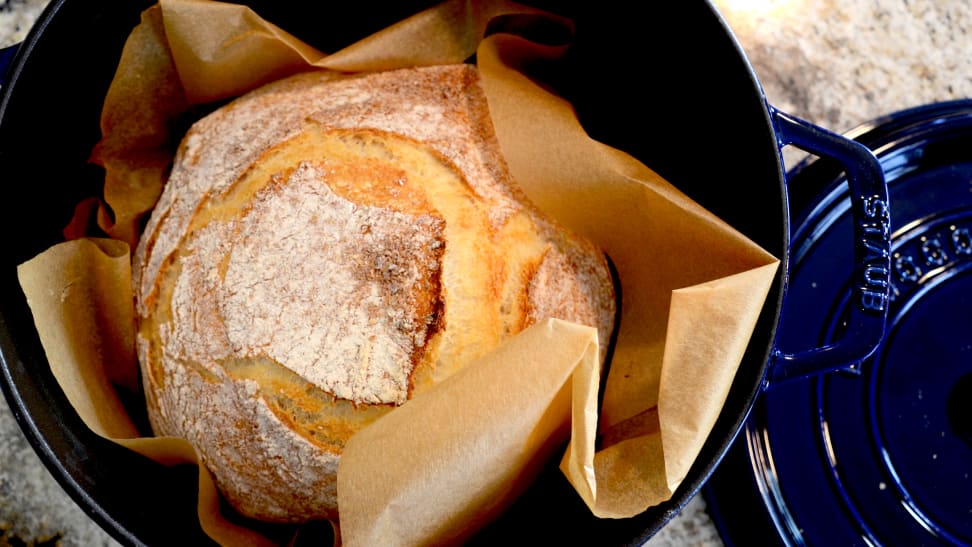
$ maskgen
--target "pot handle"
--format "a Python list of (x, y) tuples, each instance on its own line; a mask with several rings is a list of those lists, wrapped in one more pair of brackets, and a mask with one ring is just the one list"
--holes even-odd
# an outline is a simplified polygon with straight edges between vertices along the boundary
[(846, 171), (853, 219), (854, 259), (851, 303), (843, 336), (832, 344), (792, 354), (774, 349), (765, 387), (780, 382), (851, 367), (873, 354), (884, 338), (890, 295), (890, 210), (887, 186), (881, 166), (874, 154), (864, 145), (769, 107), (780, 147), (791, 145), (818, 156), (832, 159), (841, 163)]

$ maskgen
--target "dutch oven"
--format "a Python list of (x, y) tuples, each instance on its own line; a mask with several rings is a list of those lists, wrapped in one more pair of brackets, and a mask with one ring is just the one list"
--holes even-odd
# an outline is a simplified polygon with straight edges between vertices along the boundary
[[(782, 261), (720, 416), (693, 467), (670, 500), (629, 519), (596, 519), (553, 466), (497, 521), (479, 534), (473, 543), (563, 542), (571, 544), (640, 545), (676, 516), (713, 473), (747, 419), (757, 397), (769, 386), (791, 379), (851, 366), (870, 355), (883, 338), (888, 298), (889, 249), (887, 188), (876, 157), (863, 145), (782, 113), (768, 104), (748, 60), (717, 10), (706, 1), (644, 3), (635, 12), (629, 2), (536, 2), (538, 7), (573, 18), (577, 30), (563, 71), (557, 75), (559, 90), (573, 103), (590, 136), (631, 154)], [(0, 207), (7, 239), (0, 269), (0, 355), (3, 392), (28, 439), (59, 483), (94, 520), (125, 545), (207, 544), (194, 512), (196, 470), (187, 466), (163, 467), (90, 432), (75, 413), (52, 375), (16, 275), (16, 266), (61, 240), (61, 230), (81, 197), (99, 194), (103, 174), (86, 160), (99, 137), (100, 108), (126, 37), (150, 3), (145, 0), (53, 0), (10, 62), (0, 104), (0, 172), (5, 182)], [(781, 148), (789, 144), (838, 161), (848, 176), (855, 228), (846, 242), (852, 258), (841, 265), (855, 282), (840, 337), (819, 347), (777, 347), (777, 331), (784, 309), (791, 248), (787, 182), (782, 165)], [(260, 15), (323, 51), (331, 51), (427, 7), (416, 2), (348, 2), (325, 6), (257, 1), (248, 2)], [(126, 477), (140, 476), (151, 496), (133, 497)], [(312, 11), (327, 9), (331, 17), (316, 17)]]
[[(972, 99), (964, 99), (917, 106), (880, 117), (845, 134), (873, 150), (884, 170), (894, 222), (892, 229), (891, 293), (885, 339), (876, 352), (851, 370), (788, 381), (759, 397), (742, 432), (704, 487), (707, 508), (726, 545), (904, 545), (943, 546), (972, 545), (972, 362), (969, 358), (972, 298), (969, 286), (972, 270)], [(846, 303), (847, 272), (833, 272), (833, 264), (849, 259), (842, 245), (851, 232), (850, 201), (839, 165), (819, 160), (797, 165), (787, 172), (788, 184), (801, 187), (800, 197), (791, 192), (792, 232), (787, 305), (803, 313), (784, 314), (777, 344), (798, 346), (838, 336)]]

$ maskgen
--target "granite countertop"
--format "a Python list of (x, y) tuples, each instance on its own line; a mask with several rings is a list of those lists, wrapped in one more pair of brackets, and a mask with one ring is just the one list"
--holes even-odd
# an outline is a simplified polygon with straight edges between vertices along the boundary
[[(722, 12), (750, 60), (762, 84), (768, 101), (780, 110), (840, 133), (885, 114), (930, 102), (972, 97), (972, 5), (963, 0), (713, 0), (713, 4)], [(114, 541), (97, 526), (67, 496), (47, 472), (22, 435), (5, 402), (0, 402), (0, 544), (115, 545)], [(648, 542), (648, 546), (718, 546), (722, 543), (708, 516), (703, 499), (696, 497), (679, 516)], [(48, 0), (0, 0), (0, 48), (21, 40)], [(800, 152), (784, 150), (787, 164), (800, 158)]]

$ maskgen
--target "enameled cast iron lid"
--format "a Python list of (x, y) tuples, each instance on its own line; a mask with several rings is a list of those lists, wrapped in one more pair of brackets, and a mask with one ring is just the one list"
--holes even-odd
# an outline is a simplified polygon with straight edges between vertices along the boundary
[[(758, 399), (746, 426), (704, 490), (709, 510), (727, 545), (972, 545), (972, 100), (925, 106), (892, 115), (849, 134), (873, 150), (882, 164), (889, 187), (892, 220), (891, 303), (885, 340), (874, 356), (846, 370), (770, 386)], [(793, 219), (791, 276), (777, 343), (780, 350), (793, 351), (817, 346), (839, 336), (849, 291), (852, 223), (848, 211), (850, 204), (840, 167), (822, 160), (799, 166), (788, 174)]]

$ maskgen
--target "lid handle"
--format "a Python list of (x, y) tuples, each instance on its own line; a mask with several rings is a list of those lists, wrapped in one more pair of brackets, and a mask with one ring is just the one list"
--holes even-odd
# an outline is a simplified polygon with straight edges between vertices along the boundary
[(8, 67), (12, 64), (12, 60), (18, 48), (18, 45), (14, 45), (0, 48), (0, 91), (6, 82), (6, 80)]
[(851, 303), (846, 321), (846, 328), (841, 338), (828, 345), (792, 354), (775, 349), (766, 380), (767, 387), (780, 382), (851, 367), (873, 354), (884, 339), (889, 304), (891, 239), (888, 189), (880, 163), (872, 152), (862, 144), (774, 109), (770, 109), (780, 147), (791, 145), (818, 156), (833, 159), (842, 164), (847, 175), (853, 222), (854, 256)]

